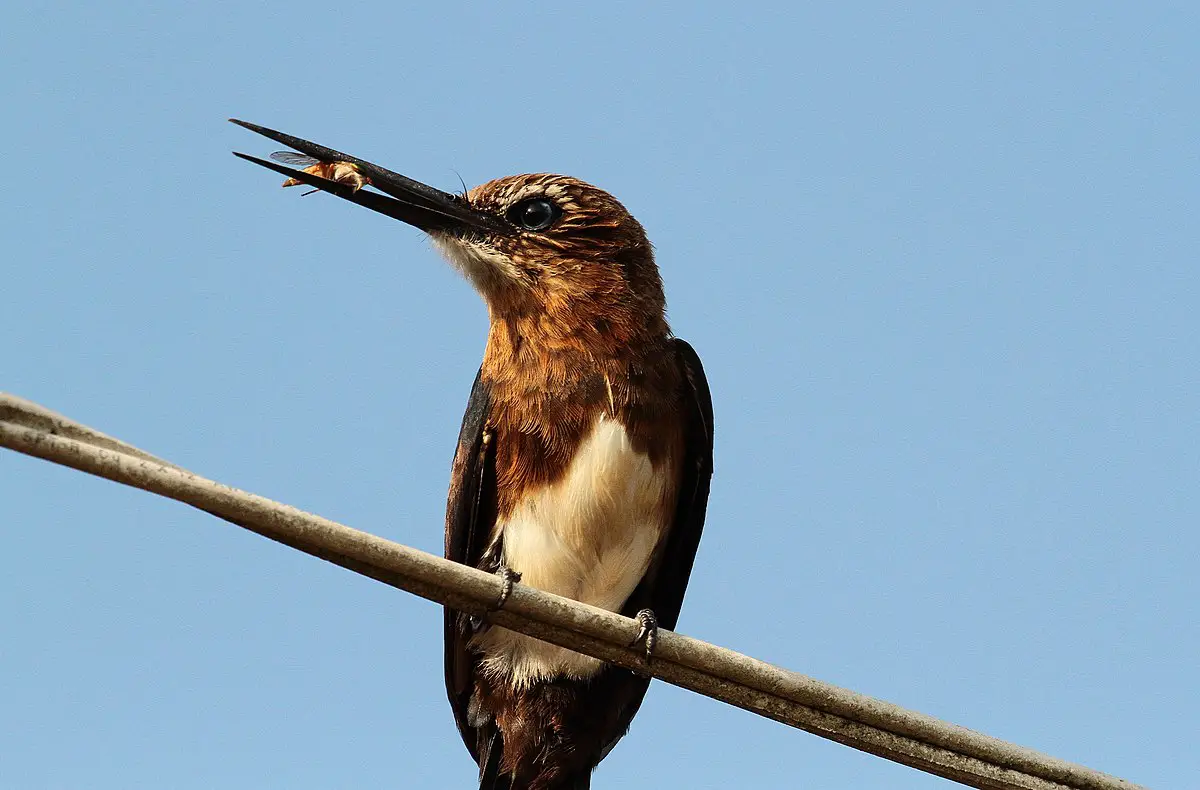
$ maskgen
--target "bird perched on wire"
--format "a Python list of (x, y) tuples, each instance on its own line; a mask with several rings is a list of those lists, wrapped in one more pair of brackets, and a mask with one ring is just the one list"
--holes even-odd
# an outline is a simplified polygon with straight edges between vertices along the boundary
[[(546, 173), (500, 178), (459, 195), (443, 192), (349, 155), (256, 125), (234, 121), (324, 163), (355, 170), (354, 185), (239, 154), (243, 158), (420, 228), (479, 291), (488, 306), (490, 326), (484, 357), (471, 393), (453, 462), (445, 540), (446, 557), (502, 576), (501, 608), (516, 581), (638, 619), (640, 630), (633, 644), (643, 644), (649, 661), (659, 627), (675, 627), (702, 530), (712, 470), (713, 422), (710, 395), (700, 360), (688, 343), (672, 336), (666, 320), (663, 286), (643, 227), (610, 194), (574, 178)], [(478, 767), (483, 790), (584, 790), (592, 771), (625, 733), (645, 694), (649, 678), (447, 609), (445, 619), (445, 680), (457, 726)], [(363, 189), (359, 180), (386, 194)]]

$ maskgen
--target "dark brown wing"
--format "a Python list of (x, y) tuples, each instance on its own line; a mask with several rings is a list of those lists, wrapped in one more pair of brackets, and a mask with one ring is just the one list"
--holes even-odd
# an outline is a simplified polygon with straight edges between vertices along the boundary
[[(489, 388), (477, 374), (463, 420), (454, 461), (447, 507), (445, 542), (445, 557), (453, 561), (478, 567), (495, 519), (495, 491), (494, 444), (484, 440), (491, 403)], [(474, 629), (469, 618), (447, 607), (445, 611), (445, 677), (447, 692), (459, 731), (468, 749), (478, 762), (478, 731), (468, 721), (468, 708), (473, 686), (475, 656), (466, 648)]]
[[(682, 407), (685, 411), (685, 450), (674, 520), (661, 553), (656, 559), (654, 566), (625, 603), (621, 613), (632, 618), (642, 608), (654, 610), (660, 627), (671, 630), (675, 629), (703, 528), (713, 467), (713, 411), (710, 392), (700, 359), (690, 345), (681, 339), (675, 339), (676, 359), (684, 375)], [(609, 666), (590, 682), (593, 689), (619, 707), (616, 713), (617, 720), (603, 754), (607, 753), (626, 732), (641, 703), (649, 684), (649, 678)]]
[(686, 341), (675, 338), (677, 360), (684, 375), (685, 451), (674, 521), (666, 539), (662, 555), (656, 560), (656, 569), (633, 594), (622, 612), (631, 617), (643, 607), (655, 611), (660, 626), (670, 630), (675, 629), (703, 528), (713, 467), (713, 410), (709, 388), (699, 356)]

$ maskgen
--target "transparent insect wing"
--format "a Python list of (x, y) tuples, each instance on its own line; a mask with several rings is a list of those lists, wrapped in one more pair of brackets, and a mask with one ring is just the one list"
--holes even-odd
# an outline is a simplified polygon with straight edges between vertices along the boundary
[(277, 151), (270, 154), (270, 159), (289, 165), (306, 167), (318, 164), (319, 160), (313, 157), (293, 151)]

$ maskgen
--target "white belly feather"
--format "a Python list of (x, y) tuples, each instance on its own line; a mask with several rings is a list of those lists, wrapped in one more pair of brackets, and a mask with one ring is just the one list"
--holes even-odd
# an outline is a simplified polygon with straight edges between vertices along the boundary
[[(613, 611), (619, 610), (643, 576), (667, 524), (666, 514), (671, 511), (665, 501), (674, 472), (665, 464), (655, 471), (646, 454), (635, 452), (621, 423), (601, 416), (589, 437), (583, 441), (563, 479), (526, 496), (509, 518), (497, 524), (497, 534), (502, 541), (505, 564), (522, 574), (521, 583)], [(601, 661), (500, 628), (490, 628), (476, 639), (475, 645), (483, 651), (483, 670), (512, 676), (518, 684), (562, 674), (577, 677), (590, 677), (602, 667)]]

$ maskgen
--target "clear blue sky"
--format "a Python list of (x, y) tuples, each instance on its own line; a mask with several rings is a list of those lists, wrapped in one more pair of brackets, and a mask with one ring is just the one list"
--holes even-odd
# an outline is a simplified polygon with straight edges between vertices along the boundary
[[(230, 156), (231, 148), (263, 155), (279, 147), (224, 122), (240, 116), (351, 152), (446, 189), (526, 170), (569, 172), (613, 191), (649, 229), (667, 285), (672, 327), (703, 355), (717, 406), (717, 478), (680, 630), (812, 675), (1159, 788), (1193, 786), (1196, 776), (1200, 434), (1197, 7), (1193, 4), (1009, 3), (987, 12), (954, 2), (804, 8), (700, 3), (670, 11), (617, 2), (584, 11), (553, 4), (372, 3), (324, 8), (306, 4), (46, 4), (0, 11), (0, 148), (3, 152), (0, 385), (214, 478), (430, 551), (439, 551), (450, 454), (486, 332), (482, 303), (413, 229), (332, 198), (280, 191), (277, 178)], [(442, 687), (440, 609), (161, 499), (7, 452), (0, 458), (0, 788), (470, 788), (475, 770), (454, 729)], [(595, 775), (599, 787), (938, 788), (949, 784), (658, 683), (630, 733)]]

